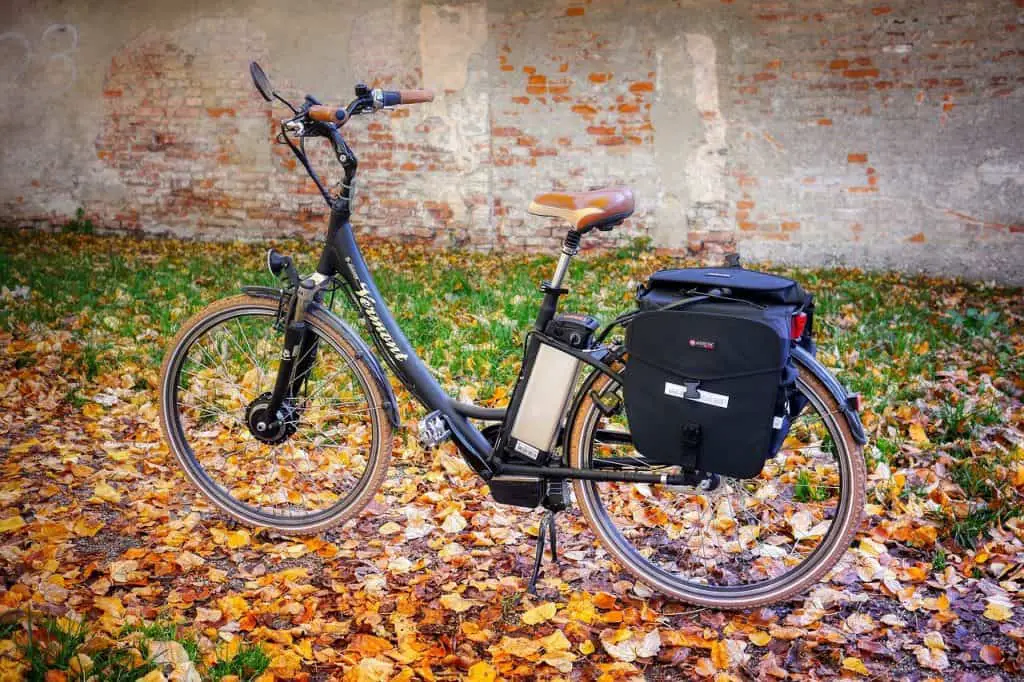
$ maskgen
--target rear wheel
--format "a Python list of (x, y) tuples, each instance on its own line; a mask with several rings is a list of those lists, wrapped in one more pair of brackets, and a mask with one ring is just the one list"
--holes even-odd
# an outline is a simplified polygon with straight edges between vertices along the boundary
[[(806, 368), (800, 365), (797, 387), (809, 403), (794, 422), (779, 454), (767, 461), (760, 475), (752, 479), (712, 478), (712, 490), (689, 487), (575, 480), (573, 489), (584, 516), (611, 557), (637, 577), (666, 594), (685, 601), (718, 608), (748, 608), (782, 600), (800, 592), (821, 578), (842, 556), (856, 532), (863, 512), (866, 474), (862, 452), (831, 393)], [(622, 468), (673, 474), (678, 468), (651, 466), (621, 432), (629, 433), (624, 408), (605, 412), (622, 402), (621, 386), (607, 375), (599, 375), (585, 388), (586, 394), (567, 427), (570, 433), (569, 466), (585, 468)]]
[(214, 505), (245, 523), (288, 533), (313, 533), (352, 518), (372, 499), (386, 473), (392, 447), (392, 427), (383, 408), (385, 401), (370, 369), (349, 341), (318, 312), (307, 317), (315, 341), (306, 357), (299, 358), (300, 366), (308, 366), (308, 375), (293, 397), (286, 400), (276, 420), (265, 413), (283, 345), (283, 334), (275, 324), (279, 305), (275, 299), (240, 296), (216, 302), (187, 321), (171, 344), (162, 368), (160, 417), (165, 438), (188, 477)]

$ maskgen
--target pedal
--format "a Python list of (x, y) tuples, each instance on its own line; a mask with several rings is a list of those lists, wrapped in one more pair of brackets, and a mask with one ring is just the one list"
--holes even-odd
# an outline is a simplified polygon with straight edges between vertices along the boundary
[(422, 419), (418, 425), (418, 438), (420, 445), (426, 449), (435, 448), (452, 437), (451, 431), (446, 422), (439, 411), (434, 411)]

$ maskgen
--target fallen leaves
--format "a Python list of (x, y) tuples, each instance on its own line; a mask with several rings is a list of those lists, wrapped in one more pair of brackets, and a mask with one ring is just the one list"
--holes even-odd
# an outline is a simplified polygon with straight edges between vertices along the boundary
[(554, 617), (557, 611), (557, 604), (549, 602), (537, 606), (527, 611), (522, 615), (521, 620), (525, 625), (534, 625), (545, 622)]
[(109, 502), (115, 504), (120, 503), (122, 498), (121, 493), (105, 481), (100, 481), (94, 488), (93, 496), (88, 500), (91, 502)]
[(20, 516), (16, 515), (1, 519), (0, 520), (0, 533), (18, 530), (22, 528), (26, 525), (24, 519)]
[(997, 597), (990, 597), (987, 605), (983, 613), (984, 617), (997, 622), (1004, 622), (1009, 620), (1013, 615), (1012, 605), (1005, 598)]
[(660, 632), (656, 629), (646, 633), (639, 633), (627, 628), (621, 628), (617, 630), (605, 629), (600, 634), (600, 640), (603, 647), (608, 654), (617, 660), (625, 662), (632, 662), (639, 658), (655, 657), (661, 646)]
[[(158, 356), (171, 331), (196, 307), (220, 294), (190, 286), (138, 296), (116, 282), (99, 283), (88, 307), (73, 290), (54, 303), (50, 321), (25, 323), (21, 305), (0, 310), (0, 514), (0, 611), (73, 609), (113, 641), (127, 624), (141, 625), (166, 612), (195, 637), (206, 665), (215, 651), (254, 641), (266, 650), (278, 679), (300, 679), (315, 672), (328, 679), (407, 681), (462, 677), (479, 682), (537, 679), (772, 679), (886, 677), (898, 669), (912, 679), (958, 675), (962, 665), (981, 678), (1019, 678), (1024, 519), (1004, 511), (1020, 504), (1024, 483), (1019, 381), (1007, 363), (1024, 350), (1020, 334), (998, 325), (980, 335), (942, 336), (947, 312), (930, 308), (922, 292), (961, 297), (949, 311), (970, 307), (1011, 309), (1020, 294), (978, 285), (825, 270), (815, 274), (819, 300), (830, 300), (849, 324), (842, 333), (826, 323), (819, 332), (823, 357), (863, 392), (866, 408), (869, 518), (844, 559), (818, 584), (784, 604), (742, 613), (697, 609), (671, 601), (630, 579), (599, 549), (578, 514), (559, 515), (560, 566), (546, 565), (538, 601), (523, 596), (537, 515), (494, 504), (452, 445), (425, 454), (407, 433), (397, 433), (394, 467), (366, 515), (318, 537), (290, 538), (235, 525), (197, 496), (162, 443), (156, 418)], [(498, 348), (493, 338), (511, 339), (529, 326), (475, 292), (453, 294), (449, 275), (490, 292), (514, 270), (526, 280), (539, 280), (551, 262), (514, 256), (454, 256), (381, 245), (370, 252), (371, 261), (405, 271), (417, 290), (394, 299), (396, 313), (410, 321), (410, 302), (430, 300), (432, 338), (413, 339), (449, 387), (482, 376), (470, 394), (503, 403), (498, 385), (516, 376), (519, 340)], [(47, 252), (49, 241), (29, 241), (50, 260), (78, 250), (101, 263), (116, 249), (140, 282), (172, 281), (196, 267), (211, 270), (230, 290), (264, 254), (254, 246), (99, 240)], [(580, 279), (580, 306), (610, 313), (629, 297), (613, 281), (639, 280), (661, 262), (642, 253), (635, 260), (592, 255)], [(649, 505), (629, 510), (628, 522), (647, 532), (664, 530), (669, 543), (687, 542), (666, 510)], [(753, 526), (712, 502), (708, 528), (734, 540), (753, 538)], [(791, 506), (782, 535), (814, 541), (824, 531), (823, 518)], [(14, 639), (0, 639), (0, 679), (26, 677)], [(0, 277), (18, 277), (29, 257), (19, 243), (3, 251), (13, 264)], [(926, 363), (910, 373), (914, 358), (896, 351), (903, 339)], [(418, 413), (409, 396), (399, 393), (400, 410), (407, 421)], [(809, 492), (829, 481), (810, 468)], [(882, 289), (899, 313), (872, 301)], [(650, 501), (657, 487), (635, 487), (637, 496)], [(792, 546), (782, 542), (767, 551), (786, 557)], [(98, 368), (91, 378), (84, 373), (88, 353)], [(160, 669), (149, 680), (169, 679), (171, 669)], [(529, 294), (509, 293), (527, 308)]]
[(466, 599), (457, 593), (449, 593), (441, 597), (439, 601), (443, 607), (457, 613), (463, 613), (478, 605), (475, 601)]

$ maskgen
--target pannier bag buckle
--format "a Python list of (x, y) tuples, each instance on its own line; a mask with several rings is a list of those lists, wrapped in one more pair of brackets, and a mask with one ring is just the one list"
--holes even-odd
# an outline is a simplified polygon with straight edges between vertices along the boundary
[[(700, 382), (698, 381), (684, 381), (684, 385), (686, 389), (683, 397), (687, 399), (696, 399), (700, 398), (700, 393), (698, 389)], [(698, 437), (699, 439), (699, 432)]]

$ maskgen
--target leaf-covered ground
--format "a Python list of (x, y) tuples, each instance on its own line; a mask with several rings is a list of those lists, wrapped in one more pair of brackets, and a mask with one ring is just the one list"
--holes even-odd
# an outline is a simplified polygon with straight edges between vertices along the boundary
[[(667, 601), (616, 569), (577, 514), (561, 515), (561, 568), (546, 564), (538, 599), (524, 594), (539, 514), (495, 504), (449, 445), (432, 454), (421, 451), (410, 428), (397, 432), (394, 464), (381, 493), (355, 524), (301, 540), (238, 527), (210, 508), (186, 482), (162, 442), (157, 423), (156, 386), (164, 345), (193, 311), (246, 283), (270, 283), (262, 269), (266, 245), (211, 244), (84, 235), (4, 232), (0, 239), (0, 679), (265, 679), (636, 679), (824, 679), (841, 676), (883, 679), (1019, 679), (1024, 673), (1024, 608), (1019, 595), (1024, 575), (1023, 292), (977, 283), (838, 270), (787, 270), (817, 295), (820, 356), (848, 385), (864, 394), (869, 478), (868, 518), (851, 550), (828, 579), (791, 602), (749, 612), (723, 612)], [(453, 393), (487, 404), (502, 404), (517, 369), (521, 338), (538, 304), (535, 286), (553, 266), (550, 257), (440, 253), (383, 244), (366, 250), (382, 289), (415, 345)], [(574, 265), (567, 307), (608, 317), (630, 306), (634, 287), (652, 270), (679, 262), (639, 247), (584, 256)], [(315, 261), (312, 244), (283, 243), (307, 271)], [(423, 412), (400, 391), (403, 422), (413, 427)]]

